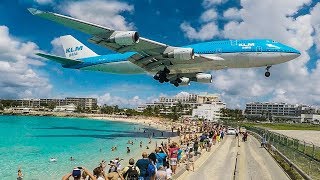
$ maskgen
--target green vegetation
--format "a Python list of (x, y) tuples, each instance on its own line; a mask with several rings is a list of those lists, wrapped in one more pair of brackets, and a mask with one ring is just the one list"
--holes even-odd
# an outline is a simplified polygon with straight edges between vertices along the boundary
[(220, 110), (220, 112), (225, 119), (225, 120), (230, 121), (234, 121), (238, 122), (239, 121), (243, 121), (245, 118), (244, 117), (241, 109), (232, 109), (224, 108)]
[(240, 125), (245, 126), (252, 126), (264, 128), (274, 130), (315, 130), (320, 131), (320, 127), (319, 125), (305, 124), (294, 124), (276, 123), (243, 123)]

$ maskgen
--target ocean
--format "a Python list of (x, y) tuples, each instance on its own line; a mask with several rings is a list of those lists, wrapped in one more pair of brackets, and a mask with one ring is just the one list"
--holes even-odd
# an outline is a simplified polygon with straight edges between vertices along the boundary
[[(125, 158), (123, 165), (127, 164), (129, 158), (134, 157), (141, 153), (146, 146), (149, 140), (148, 135), (155, 131), (155, 136), (161, 136), (161, 132), (157, 130), (141, 125), (129, 123), (110, 121), (104, 121), (81, 118), (42, 117), (41, 117), (27, 116), (0, 116), (0, 180), (16, 180), (18, 167), (21, 167), (25, 180), (37, 180), (50, 179), (54, 180), (61, 179), (63, 175), (71, 172), (74, 167), (80, 166), (84, 166), (92, 172), (93, 168), (97, 167), (102, 158), (108, 162), (116, 157)], [(132, 152), (127, 156), (126, 148), (128, 145)], [(127, 144), (128, 140), (132, 140), (136, 143), (132, 145)], [(111, 151), (111, 147), (117, 145), (117, 151)], [(56, 158), (58, 162), (50, 162), (50, 158)], [(164, 140), (160, 137), (155, 140), (160, 143)], [(143, 148), (139, 147), (139, 141), (143, 141)], [(74, 157), (75, 161), (70, 161), (70, 157)], [(171, 134), (165, 132), (165, 136)], [(146, 129), (146, 133), (142, 132)]]

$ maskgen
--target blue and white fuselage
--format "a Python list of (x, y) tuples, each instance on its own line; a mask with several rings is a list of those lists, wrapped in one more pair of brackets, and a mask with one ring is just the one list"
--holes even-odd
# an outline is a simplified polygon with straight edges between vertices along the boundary
[[(213, 70), (217, 70), (227, 68), (245, 68), (269, 66), (286, 62), (296, 58), (300, 55), (299, 51), (293, 48), (272, 40), (266, 39), (259, 40), (234, 40), (216, 41), (194, 44), (186, 46), (194, 49), (194, 53), (210, 58), (211, 56), (216, 57), (221, 57), (220, 61), (215, 60), (203, 62), (203, 61), (196, 62), (196, 60), (189, 60), (193, 63), (186, 63), (186, 61), (176, 61), (174, 67), (170, 68), (171, 73), (179, 72), (180, 73), (201, 72)], [(128, 52), (121, 54), (122, 53), (105, 55), (80, 59), (84, 62), (79, 64), (66, 67), (67, 68), (101, 71), (110, 73), (123, 74), (128, 74), (145, 73), (144, 69), (130, 62), (129, 58), (137, 52)]]

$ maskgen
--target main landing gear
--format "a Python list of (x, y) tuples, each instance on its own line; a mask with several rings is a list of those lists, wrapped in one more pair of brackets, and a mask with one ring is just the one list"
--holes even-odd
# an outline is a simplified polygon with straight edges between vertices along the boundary
[(167, 76), (170, 72), (170, 70), (166, 67), (165, 66), (164, 70), (160, 71), (155, 75), (154, 74), (154, 79), (159, 81), (160, 83), (169, 82), (169, 78), (168, 80)]
[(171, 82), (171, 84), (172, 84), (176, 87), (178, 87), (180, 85), (178, 84), (182, 82), (181, 78), (177, 78), (177, 79)]
[(267, 66), (266, 68), (265, 77), (270, 77), (271, 74), (270, 74), (269, 70), (271, 67), (272, 66)]

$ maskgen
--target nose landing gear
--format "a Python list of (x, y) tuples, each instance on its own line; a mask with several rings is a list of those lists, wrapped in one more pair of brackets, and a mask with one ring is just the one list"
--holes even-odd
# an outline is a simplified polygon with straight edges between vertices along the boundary
[(269, 70), (271, 67), (272, 66), (267, 66), (266, 68), (265, 77), (270, 77), (271, 74), (270, 74)]

